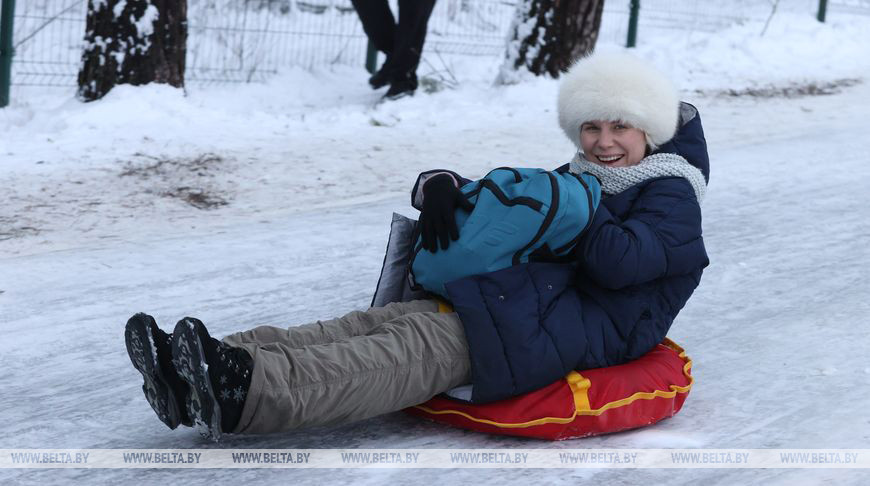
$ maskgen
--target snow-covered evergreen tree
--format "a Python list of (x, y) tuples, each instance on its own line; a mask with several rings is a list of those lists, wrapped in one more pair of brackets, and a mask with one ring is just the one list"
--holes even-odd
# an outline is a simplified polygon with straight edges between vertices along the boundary
[(85, 36), (85, 45), (78, 80), (80, 98), (88, 102), (101, 98), (117, 84), (127, 84), (140, 85), (152, 82), (167, 83), (176, 87), (183, 87), (187, 32), (187, 0), (89, 0)]
[(496, 83), (509, 84), (518, 81), (520, 72), (526, 71), (536, 75), (548, 74), (553, 77), (557, 77), (577, 58), (591, 51), (596, 44), (605, 0), (521, 0), (517, 5), (516, 14), (509, 30), (505, 58)]

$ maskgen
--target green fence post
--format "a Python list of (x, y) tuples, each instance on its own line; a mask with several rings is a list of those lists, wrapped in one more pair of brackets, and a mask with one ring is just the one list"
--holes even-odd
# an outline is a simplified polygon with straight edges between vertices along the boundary
[(827, 1), (828, 0), (820, 0), (819, 5), (818, 11), (817, 18), (819, 22), (825, 22), (826, 13)]
[(367, 49), (365, 66), (368, 72), (373, 74), (376, 70), (377, 58), (377, 52), (378, 52), (373, 43), (369, 39)]
[(2, 4), (0, 4), (0, 108), (7, 106), (10, 101), (11, 65), (13, 54), (13, 38), (14, 0), (2, 0)]
[(626, 48), (632, 48), (636, 46), (637, 30), (640, 5), (640, 0), (630, 0), (630, 16), (629, 20), (627, 41)]

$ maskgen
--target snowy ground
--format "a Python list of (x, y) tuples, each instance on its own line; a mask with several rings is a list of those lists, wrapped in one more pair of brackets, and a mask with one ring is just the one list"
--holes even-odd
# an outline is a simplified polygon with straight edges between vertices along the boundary
[[(168, 432), (149, 409), (123, 347), (123, 323), (135, 311), (150, 311), (166, 329), (185, 314), (202, 318), (216, 335), (264, 324), (289, 326), (367, 306), (376, 282), (392, 210), (411, 215), (407, 192), (419, 170), (447, 166), (473, 178), (498, 165), (555, 167), (570, 158), (572, 149), (554, 120), (555, 81), (534, 79), (508, 88), (491, 88), (498, 62), (458, 59), (453, 66), (461, 87), (374, 107), (378, 95), (366, 89), (364, 73), (346, 68), (312, 73), (291, 70), (268, 84), (181, 92), (162, 87), (118, 88), (102, 101), (83, 106), (64, 94), (35, 94), (0, 112), (0, 355), (0, 448), (212, 448), (189, 429)], [(712, 179), (704, 206), (705, 239), (712, 262), (692, 300), (676, 320), (670, 336), (692, 356), (697, 383), (680, 415), (647, 429), (576, 441), (552, 443), (479, 435), (425, 423), (398, 413), (346, 426), (262, 437), (233, 437), (219, 446), (235, 448), (623, 448), (867, 448), (870, 443), (870, 361), (865, 327), (870, 309), (870, 168), (866, 146), (870, 133), (870, 49), (861, 40), (870, 24), (866, 18), (823, 26), (779, 16), (761, 41), (744, 26), (710, 37), (647, 44), (641, 51), (673, 74), (704, 119), (712, 162)], [(29, 484), (183, 480), (192, 484), (231, 480), (298, 483), (501, 484), (507, 482), (572, 484), (586, 478), (598, 483), (673, 482), (811, 484), (831, 478), (842, 484), (867, 484), (870, 473), (831, 470), (278, 470), (1, 470), (0, 479)], [(795, 96), (831, 83), (829, 95)], [(743, 96), (721, 95), (731, 88)]]

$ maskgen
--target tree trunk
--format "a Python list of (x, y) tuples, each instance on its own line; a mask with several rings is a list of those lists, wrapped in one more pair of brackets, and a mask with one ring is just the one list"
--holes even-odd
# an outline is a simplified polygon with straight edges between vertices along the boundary
[(517, 81), (519, 72), (524, 70), (538, 76), (546, 74), (556, 78), (563, 72), (578, 58), (592, 51), (596, 43), (601, 22), (604, 0), (521, 0), (517, 6), (516, 15), (511, 27), (507, 48), (506, 57), (497, 81), (502, 84), (509, 84)]
[(187, 0), (89, 0), (86, 24), (85, 45), (78, 79), (79, 97), (85, 101), (91, 101), (101, 98), (117, 84), (143, 85), (153, 82), (170, 84), (175, 87), (183, 87), (187, 32)]

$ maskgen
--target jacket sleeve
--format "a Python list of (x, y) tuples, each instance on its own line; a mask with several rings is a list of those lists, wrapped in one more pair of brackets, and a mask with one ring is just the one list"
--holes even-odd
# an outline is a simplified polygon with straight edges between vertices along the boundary
[(436, 169), (420, 173), (411, 191), (411, 202), (413, 207), (418, 210), (422, 211), (423, 193), (423, 187), (427, 180), (428, 180), (435, 176), (442, 174), (449, 174), (454, 180), (454, 182), (459, 188), (471, 181), (452, 171), (439, 169)]
[(662, 277), (687, 274), (697, 269), (706, 267), (709, 263), (702, 239), (701, 216), (700, 206), (689, 183), (682, 178), (669, 178), (650, 182), (642, 191), (631, 207), (625, 219), (621, 220), (612, 214), (604, 204), (600, 205), (589, 228), (577, 246), (579, 267), (597, 284), (609, 289), (618, 289), (651, 281)]

